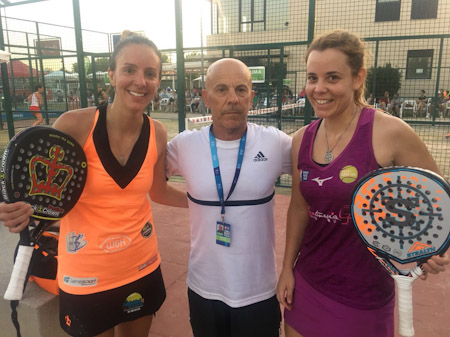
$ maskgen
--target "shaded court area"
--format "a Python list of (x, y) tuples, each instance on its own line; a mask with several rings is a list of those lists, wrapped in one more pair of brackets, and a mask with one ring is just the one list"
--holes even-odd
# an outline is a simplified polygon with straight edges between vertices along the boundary
[[(167, 298), (154, 320), (149, 337), (193, 337), (189, 321), (189, 314), (186, 282), (190, 240), (189, 227), (189, 213), (187, 209), (174, 208), (152, 203), (154, 219), (162, 260), (162, 271), (164, 276), (167, 293)], [(444, 273), (430, 276), (426, 281), (416, 280), (413, 284), (414, 317), (415, 337), (450, 337), (450, 325), (449, 321), (450, 305), (450, 271), (448, 270)], [(278, 270), (279, 272), (281, 267), (285, 243), (285, 225), (290, 196), (277, 193), (275, 199), (276, 250)], [(185, 189), (185, 183), (176, 183), (177, 187)], [(396, 313), (396, 331), (397, 329), (397, 317)], [(401, 337), (397, 332), (395, 337)], [(348, 336), (352, 337), (364, 337), (362, 336)], [(281, 336), (285, 336), (283, 331)]]

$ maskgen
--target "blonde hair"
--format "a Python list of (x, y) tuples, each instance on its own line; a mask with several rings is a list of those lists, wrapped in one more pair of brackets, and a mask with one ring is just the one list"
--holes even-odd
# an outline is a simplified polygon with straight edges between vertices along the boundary
[[(310, 54), (313, 50), (322, 51), (330, 48), (339, 50), (347, 56), (347, 63), (351, 70), (353, 76), (357, 76), (361, 69), (365, 68), (365, 64), (367, 53), (365, 46), (361, 39), (355, 34), (345, 30), (334, 30), (325, 33), (315, 38), (306, 51), (305, 60), (306, 63)], [(361, 107), (367, 105), (364, 95), (365, 91), (365, 80), (359, 89), (354, 92), (354, 101), (356, 105)]]

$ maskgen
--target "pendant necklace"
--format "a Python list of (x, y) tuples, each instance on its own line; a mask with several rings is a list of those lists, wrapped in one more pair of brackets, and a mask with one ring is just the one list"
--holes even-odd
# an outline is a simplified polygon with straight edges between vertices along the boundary
[(332, 153), (332, 152), (339, 142), (350, 126), (356, 115), (356, 114), (358, 107), (356, 106), (353, 116), (343, 132), (341, 134), (336, 142), (332, 148), (330, 150), (329, 146), (327, 134), (327, 130), (325, 120), (324, 121), (324, 127), (326, 140), (327, 146), (327, 150), (324, 157), (325, 162), (328, 164), (332, 161), (334, 157)]

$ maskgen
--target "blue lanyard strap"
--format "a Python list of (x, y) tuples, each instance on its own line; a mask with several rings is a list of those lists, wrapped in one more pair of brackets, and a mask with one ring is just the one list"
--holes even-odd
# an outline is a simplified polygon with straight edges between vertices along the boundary
[[(213, 166), (216, 184), (217, 189), (220, 203), (221, 207), (221, 211), (222, 221), (224, 220), (225, 210), (225, 202), (223, 190), (223, 186), (221, 176), (218, 157), (217, 152), (216, 140), (213, 134), (212, 130), (213, 126), (211, 126), (209, 134), (210, 146)], [(237, 183), (242, 165), (244, 154), (246, 142), (246, 130), (240, 141), (239, 149), (236, 167), (235, 173), (230, 190), (226, 199), (227, 201), (233, 192)]]

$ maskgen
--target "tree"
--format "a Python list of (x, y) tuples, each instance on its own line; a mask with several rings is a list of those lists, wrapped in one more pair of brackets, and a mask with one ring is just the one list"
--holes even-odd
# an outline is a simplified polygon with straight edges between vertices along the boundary
[[(109, 66), (109, 58), (105, 57), (100, 57), (95, 59), (96, 71), (99, 72), (105, 72), (108, 70)], [(75, 61), (72, 65), (72, 70), (74, 73), (78, 73), (78, 63), (76, 62)], [(92, 63), (89, 63), (87, 74), (92, 73)]]
[(197, 61), (201, 59), (201, 54), (198, 52), (192, 52), (190, 53), (186, 53), (185, 56), (185, 60), (188, 61)]
[(170, 63), (171, 61), (170, 57), (167, 54), (163, 53), (161, 55), (161, 63)]
[[(399, 91), (401, 84), (401, 78), (402, 74), (401, 70), (397, 68), (393, 68), (389, 62), (384, 66), (380, 66), (376, 68), (373, 67), (369, 69), (367, 74), (366, 83), (367, 93), (374, 93), (374, 97), (378, 98), (383, 96), (385, 91), (389, 92), (391, 96)], [(374, 85), (374, 76), (375, 78), (375, 88)]]

